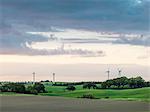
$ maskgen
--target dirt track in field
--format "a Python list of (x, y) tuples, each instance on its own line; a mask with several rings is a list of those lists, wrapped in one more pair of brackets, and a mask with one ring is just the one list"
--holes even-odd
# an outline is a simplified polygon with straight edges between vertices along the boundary
[(75, 99), (58, 97), (54, 97), (38, 96), (0, 96), (0, 112), (148, 112), (150, 104), (147, 102), (128, 101), (121, 101), (103, 100), (99, 100), (79, 99)]

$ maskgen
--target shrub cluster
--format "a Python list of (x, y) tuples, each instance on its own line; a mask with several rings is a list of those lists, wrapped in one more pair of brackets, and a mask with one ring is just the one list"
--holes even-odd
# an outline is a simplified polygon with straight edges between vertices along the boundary
[(83, 85), (83, 89), (92, 89), (90, 88), (97, 89), (98, 88), (96, 84), (91, 82), (89, 83), (84, 83)]
[(79, 98), (82, 98), (93, 99), (97, 99), (91, 94), (83, 94), (82, 97)]
[(70, 91), (73, 91), (77, 89), (72, 85), (68, 85), (66, 89)]
[(24, 85), (23, 84), (13, 83), (9, 83), (5, 84), (0, 87), (0, 91), (3, 92), (13, 92), (20, 93), (24, 93), (26, 89)]
[(1, 83), (0, 90), (2, 92), (9, 92), (22, 93), (29, 94), (33, 94), (37, 95), (38, 93), (42, 93), (46, 92), (45, 89), (44, 85), (40, 83), (36, 83), (33, 85), (32, 85), (25, 87), (25, 85), (24, 84), (16, 83), (7, 83), (2, 85)]
[(101, 88), (106, 89), (106, 88), (110, 88), (114, 89), (117, 88), (115, 89), (128, 88), (139, 88), (146, 87), (150, 87), (150, 82), (146, 82), (143, 78), (142, 80), (142, 77), (129, 78), (125, 77), (119, 77), (121, 78), (117, 78), (109, 80), (106, 81), (101, 83)]
[(100, 84), (102, 82), (69, 82), (63, 83), (65, 82), (60, 83), (62, 82), (56, 82), (58, 83), (54, 83), (53, 86), (67, 86), (71, 85), (75, 86), (78, 85), (82, 85), (86, 83), (87, 83)]

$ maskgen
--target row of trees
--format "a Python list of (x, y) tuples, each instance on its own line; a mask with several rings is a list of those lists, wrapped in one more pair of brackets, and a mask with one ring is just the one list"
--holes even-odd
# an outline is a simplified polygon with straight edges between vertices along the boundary
[(139, 88), (146, 87), (150, 87), (150, 82), (146, 82), (142, 77), (129, 78), (125, 77), (119, 77), (121, 78), (117, 78), (109, 80), (106, 81), (101, 83), (101, 88), (105, 88), (103, 89), (108, 88), (119, 88), (117, 89), (124, 88)]
[(54, 83), (53, 86), (66, 86), (75, 85), (73, 86), (80, 85), (84, 85), (86, 83), (86, 84), (91, 83), (96, 84), (100, 84), (101, 82), (65, 82), (67, 83), (61, 82), (56, 82), (58, 83)]
[(95, 83), (91, 82), (93, 83), (84, 83), (83, 85), (83, 89), (89, 89), (93, 88), (94, 89), (98, 89), (98, 87)]
[[(114, 89), (124, 89), (135, 88), (150, 87), (150, 82), (146, 82), (142, 77), (129, 78), (125, 77), (119, 77), (121, 78), (117, 78), (109, 80), (102, 82), (82, 82), (66, 83), (56, 83), (52, 85), (55, 86), (67, 86), (66, 89), (67, 90), (73, 91), (76, 90), (75, 86), (78, 85), (83, 85), (83, 89), (108, 89), (106, 88), (111, 89), (109, 88)], [(13, 92), (20, 93), (33, 94), (44, 93), (46, 92), (45, 87), (42, 83), (29, 84), (19, 83), (1, 83), (0, 86), (0, 92)]]
[[(135, 88), (150, 87), (150, 82), (146, 82), (142, 77), (129, 78), (125, 77), (119, 77), (121, 78), (117, 78), (105, 81), (98, 84), (94, 82), (89, 82), (83, 83), (83, 89), (126, 89)], [(76, 87), (72, 87), (76, 85), (72, 85), (70, 86), (68, 86), (67, 89), (70, 90), (76, 90), (71, 88), (75, 88)]]
[(12, 92), (19, 93), (32, 94), (36, 94), (37, 96), (38, 93), (42, 93), (46, 92), (45, 89), (44, 85), (40, 83), (36, 83), (33, 85), (25, 86), (24, 84), (18, 83), (7, 83), (5, 84), (1, 84), (0, 89), (1, 92)]

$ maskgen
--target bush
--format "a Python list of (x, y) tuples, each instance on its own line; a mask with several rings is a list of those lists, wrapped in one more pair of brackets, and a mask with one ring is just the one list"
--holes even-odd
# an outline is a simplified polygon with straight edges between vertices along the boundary
[(109, 99), (108, 95), (107, 97), (106, 95), (105, 99)]
[(81, 98), (94, 99), (96, 98), (91, 94), (84, 94)]
[(96, 84), (92, 83), (84, 83), (83, 85), (83, 89), (87, 89), (87, 88), (89, 89), (94, 88), (92, 89), (97, 89), (97, 88)]
[(107, 87), (107, 86), (106, 82), (102, 82), (101, 87), (102, 89), (106, 89)]
[(121, 89), (136, 88), (149, 87), (150, 85), (150, 83), (149, 82), (145, 82), (144, 78), (143, 80), (142, 77), (129, 78), (125, 77), (120, 77), (118, 78), (117, 78), (109, 80), (106, 81), (101, 83), (101, 88), (104, 89), (108, 88), (115, 89)]
[(26, 94), (33, 94), (38, 95), (38, 91), (33, 88), (33, 86), (28, 86), (26, 89)]
[(68, 85), (66, 89), (72, 91), (76, 90), (76, 88), (72, 85)]
[(39, 83), (35, 83), (33, 87), (38, 93), (42, 93), (47, 92), (45, 90), (45, 86), (43, 84)]
[(13, 83), (10, 83), (2, 85), (0, 89), (1, 89), (2, 92), (12, 92), (21, 93), (25, 93), (25, 88), (24, 84)]
[(16, 85), (15, 86), (15, 92), (18, 93), (25, 93), (25, 86), (22, 84), (18, 84)]

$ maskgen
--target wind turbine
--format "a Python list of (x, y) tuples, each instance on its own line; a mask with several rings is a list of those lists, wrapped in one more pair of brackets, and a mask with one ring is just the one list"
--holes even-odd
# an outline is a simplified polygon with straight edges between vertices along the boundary
[(55, 84), (55, 73), (53, 73), (53, 84)]
[(35, 84), (35, 79), (36, 75), (35, 77), (35, 72), (31, 73), (33, 74), (33, 84)]
[(121, 77), (121, 74), (122, 70), (118, 68), (118, 76)]
[(109, 68), (106, 72), (108, 76), (108, 81), (109, 79), (110, 72)]

